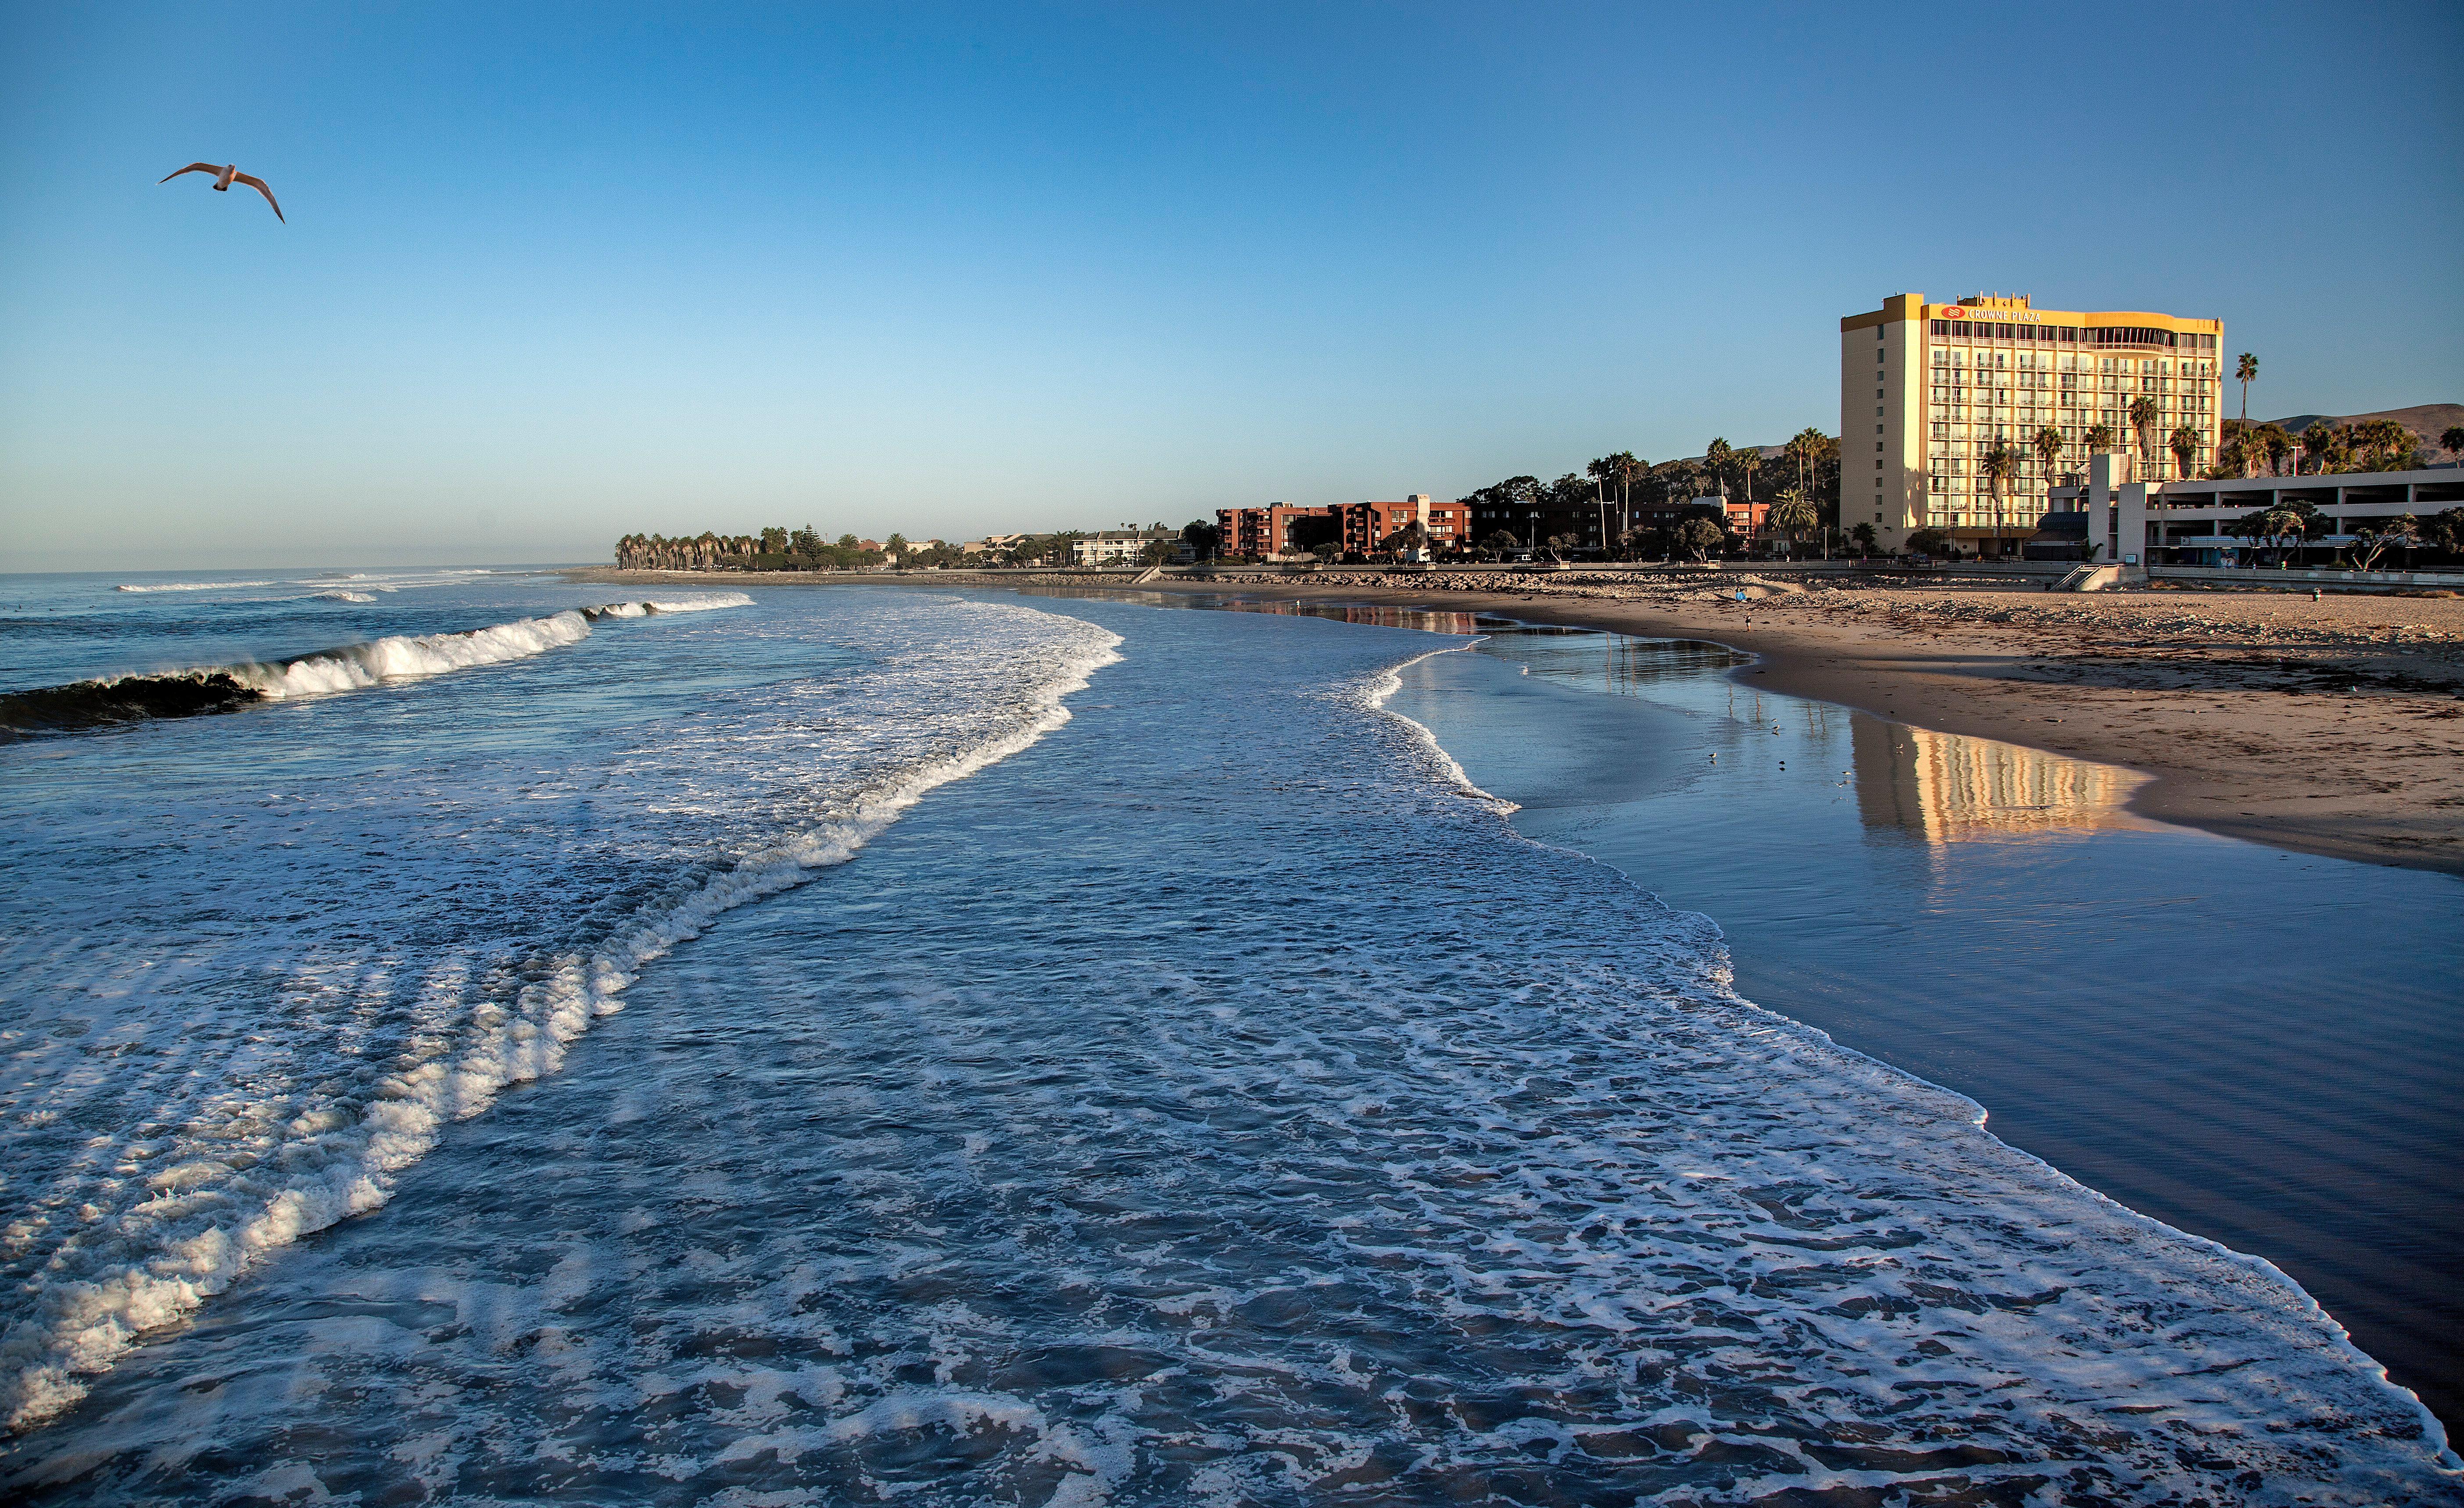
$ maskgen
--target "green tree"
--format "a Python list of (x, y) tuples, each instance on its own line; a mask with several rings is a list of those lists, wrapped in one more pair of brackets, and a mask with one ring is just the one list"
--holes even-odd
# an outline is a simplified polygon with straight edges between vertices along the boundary
[(1733, 452), (1735, 464), (1741, 474), (1745, 500), (1750, 508), (1752, 497), (1751, 488), (1754, 473), (1763, 463), (1759, 446), (1749, 446)]
[(2159, 406), (2153, 396), (2143, 395), (2131, 401), (2126, 411), (2137, 440), (2138, 455), (2141, 465), (2152, 470), (2154, 465), (2154, 430), (2159, 415)]
[(1699, 562), (1705, 560), (1712, 551), (1723, 548), (1728, 535), (1721, 525), (1706, 517), (1695, 517), (1682, 522), (1676, 532), (1676, 543)]
[(2354, 448), (2359, 452), (2364, 470), (2405, 470), (2411, 466), (2419, 447), (2418, 439), (2408, 427), (2391, 419), (2372, 419), (2352, 426)]
[(1734, 453), (1724, 438), (1715, 437), (1708, 443), (1704, 459), (1704, 466), (1720, 489), (1719, 495), (1725, 497), (1726, 477), (1733, 462)]
[(2005, 501), (2011, 480), (2018, 472), (2018, 452), (2006, 443), (1996, 443), (1981, 460), (1981, 469), (1988, 482), (1993, 509), (1993, 527), (1996, 556), (2000, 554), (1999, 544), (2004, 523)]
[(1182, 537), (1200, 559), (1213, 559), (1220, 550), (1221, 541), (1221, 531), (1218, 523), (1199, 518), (1186, 524), (1181, 531)]
[(1609, 457), (1619, 493), (1619, 532), (1621, 535), (1633, 533), (1632, 507), (1632, 492), (1636, 483), (1649, 473), (1649, 466), (1630, 450), (1621, 450)]
[(2244, 425), (2248, 426), (2248, 398), (2250, 384), (2255, 380), (2259, 368), (2257, 360), (2252, 353), (2244, 352), (2237, 359), (2234, 377), (2242, 384), (2241, 418)]
[(2279, 424), (2267, 423), (2246, 433), (2246, 446), (2253, 458), (2263, 458), (2271, 474), (2280, 474), (2285, 458), (2296, 451), (2297, 443), (2293, 435)]
[(1393, 531), (1378, 542), (1379, 549), (1390, 554), (1397, 555), (1407, 552), (1426, 549), (1428, 537), (1420, 522), (1414, 520)]
[(2053, 484), (2054, 469), (2061, 454), (2065, 444), (2059, 427), (2045, 426), (2038, 430), (2032, 443), (2032, 447), (2041, 465), (2049, 490)]
[(2230, 535), (2251, 539), (2261, 546), (2273, 550), (2279, 567), (2287, 562), (2292, 552), (2313, 529), (2317, 515), (2315, 508), (2304, 502), (2293, 502), (2270, 509), (2255, 511), (2224, 526), (2224, 532)]
[(1905, 542), (1905, 549), (1909, 554), (1929, 556), (1944, 553), (1949, 537), (1943, 530), (1928, 527), (1917, 530), (1909, 535)]
[(2454, 426), (2445, 429), (2440, 438), (2441, 447), (2452, 455), (2464, 459), (2464, 426)]
[(1814, 506), (1799, 487), (1792, 484), (1778, 493), (1766, 517), (1767, 527), (1779, 531), (1789, 542), (1791, 557), (1800, 536), (1818, 527), (1818, 516)]
[(2109, 425), (2101, 422), (2088, 427), (2083, 440), (2084, 448), (2092, 454), (2109, 450), (2114, 444), (2116, 437), (2113, 427)]
[(2409, 550), (2417, 542), (2421, 535), (2420, 521), (2409, 514), (2391, 520), (2363, 522), (2353, 528), (2354, 542), (2349, 548), (2354, 570), (2366, 571), (2373, 569), (2380, 557), (2389, 548), (2400, 546)]
[(2323, 419), (2312, 423), (2299, 433), (2299, 449), (2311, 462), (2314, 474), (2324, 474), (2342, 469), (2350, 453), (2343, 428)]
[(1876, 531), (1871, 523), (1859, 522), (1849, 533), (1851, 538), (1857, 545), (1860, 556), (1870, 555), (1878, 542)]
[(2266, 462), (2263, 447), (2255, 434), (2245, 431), (2237, 431), (2225, 436), (2219, 448), (2217, 462), (2208, 474), (2214, 479), (2229, 476), (2247, 478), (2255, 474), (2256, 469)]
[(861, 549), (861, 542), (858, 536), (849, 533), (842, 535), (836, 542), (836, 547), (842, 550), (854, 551)]
[(2191, 475), (2192, 467), (2203, 438), (2199, 430), (2187, 423), (2176, 427), (2168, 438), (2168, 447), (2176, 462), (2177, 474), (2186, 479)]

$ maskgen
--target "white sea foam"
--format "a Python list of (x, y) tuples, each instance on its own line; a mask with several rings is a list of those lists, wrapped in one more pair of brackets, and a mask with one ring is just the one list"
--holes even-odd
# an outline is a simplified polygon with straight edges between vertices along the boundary
[(250, 588), (273, 585), (273, 580), (253, 580), (156, 583), (121, 583), (114, 588), (120, 592), (137, 594), (207, 591), (238, 588)]
[[(742, 916), (698, 953), (647, 973), (614, 1040), (396, 1194), (404, 1206), (266, 1274), (221, 1323), (132, 1362), (74, 1418), (22, 1445), (22, 1475), (98, 1497), (340, 1496), (408, 1480), (428, 1499), (524, 1497), (647, 1473), (679, 1501), (1304, 1501), (1361, 1493), (1390, 1500), (1763, 1501), (2442, 1502), (2454, 1496), (2436, 1432), (2282, 1276), (2106, 1203), (1980, 1131), (1976, 1106), (1737, 999), (1715, 930), (1568, 852), (1525, 845), (1427, 759), (1409, 722), (1359, 714), (1379, 683), (1367, 654), (1337, 643), (1335, 673), (1262, 636), (1205, 644), (1206, 685), (1160, 656), (1124, 670), (1104, 737), (1067, 738), (940, 815), (928, 841), (882, 844), (879, 870)], [(466, 830), (483, 852), (446, 873), (400, 829), (347, 812), (382, 857), (339, 854), (271, 807), (286, 898), (366, 865), (418, 875), (428, 894), (287, 919), (277, 956), (331, 987), (297, 998), (263, 988), (155, 1030), (30, 1031), (0, 1104), (26, 1080), (232, 1084), (255, 1121), (165, 1095), (144, 1128), (98, 1150), (82, 1126), (123, 1125), (67, 1091), (48, 1102), (81, 1169), (151, 1180), (164, 1223), (134, 1212), (45, 1271), (88, 1278), (336, 1172), (366, 1179), (379, 1135), (421, 1138), (561, 1057), (658, 948), (803, 861), (771, 820), (775, 792), (819, 788), (805, 833), (859, 841), (868, 812), (1054, 713), (1052, 691), (1113, 652), (1108, 638), (987, 608), (979, 655), (918, 638), (847, 674), (724, 694), (573, 773), (572, 795), (597, 808), (648, 792), (676, 831), (724, 834), (717, 856), (488, 994), (471, 983), (484, 957), (421, 955), (400, 939), (450, 886), (457, 913), (608, 884), (621, 865), (574, 863), (589, 825), (553, 808), (526, 833), (506, 791), (413, 793), (421, 825)], [(181, 980), (91, 971), (74, 947), (39, 959), (47, 987), (178, 998)], [(324, 1055), (275, 1056), (316, 1023), (378, 1038), (353, 1080)], [(465, 896), (545, 838), (564, 872)], [(781, 636), (781, 663), (826, 654), (838, 625)], [(383, 949), (301, 951), (349, 925), (385, 934)], [(742, 666), (770, 619), (723, 625)], [(44, 1185), (58, 1219), (98, 1185)], [(527, 764), (520, 802), (556, 796)]]
[[(169, 678), (225, 676), (271, 700), (340, 693), (531, 657), (587, 639), (592, 621), (645, 617), (657, 613), (686, 613), (749, 605), (752, 600), (740, 592), (663, 601), (612, 603), (566, 610), (540, 618), (524, 618), (477, 629), (422, 635), (393, 636), (283, 660), (198, 667), (168, 673)], [(315, 594), (315, 599), (363, 603), (375, 599), (355, 591), (338, 589)], [(97, 684), (106, 687), (133, 679), (163, 677), (112, 677)]]
[[(159, 1142), (147, 1131), (139, 1176), (97, 1179), (83, 1157), (59, 1169), (52, 1187), (85, 1191), (83, 1215), (47, 1199), (48, 1213), (0, 1232), (12, 1257), (48, 1247), (33, 1300), (0, 1336), (0, 1424), (24, 1431), (58, 1413), (145, 1333), (180, 1320), (271, 1253), (336, 1221), (379, 1208), (449, 1122), (482, 1113), (505, 1087), (552, 1074), (594, 1018), (613, 1012), (641, 969), (723, 914), (846, 861), (927, 793), (1027, 747), (1070, 717), (1062, 701), (1115, 655), (1116, 635), (1027, 610), (968, 607), (1008, 626), (1038, 620), (1023, 645), (981, 676), (998, 700), (948, 724), (967, 730), (963, 742), (929, 742), (826, 800), (827, 817), (678, 872), (595, 939), (523, 967), (526, 983), (492, 998), (462, 953), (437, 957), (410, 986), (409, 1016), (383, 1028), (401, 1041), (394, 1058), (274, 1068), (315, 1044), (269, 1039), (251, 1004), (207, 1038), (245, 1036), (228, 1085), (169, 1082), (163, 1090), (204, 1100), (131, 1109), (151, 1126), (181, 1126)], [(578, 610), (462, 634), (387, 640), (276, 665), (232, 667), (272, 696), (315, 694), (521, 657), (583, 639), (589, 625)], [(71, 1082), (79, 1057), (72, 1053), (48, 1082), (62, 1098), (43, 1102), (31, 1070), (1, 1106), (42, 1124), (96, 1087)], [(303, 855), (265, 880), (276, 896), (347, 886), (347, 854)], [(146, 961), (125, 975), (107, 972), (77, 994), (142, 989), (177, 1002), (181, 973)], [(393, 916), (332, 918), (349, 932), (415, 929), (432, 899)], [(389, 997), (392, 962), (362, 958), (339, 966)], [(91, 951), (70, 941), (25, 940), (40, 960)], [(743, 793), (717, 784), (708, 796), (713, 816), (741, 808)], [(201, 1032), (206, 1024), (143, 1017), (126, 1030)], [(660, 612), (741, 605), (742, 594), (721, 594)], [(792, 720), (777, 735), (796, 748), (812, 742), (811, 729)], [(885, 742), (868, 728), (855, 729), (853, 750)], [(300, 958), (286, 967), (309, 974), (333, 969)], [(713, 736), (739, 749), (741, 730), (714, 731)], [(11, 957), (8, 976), (22, 976), (31, 960)], [(143, 1074), (121, 1092), (151, 1093)], [(328, 860), (337, 882), (310, 878)], [(912, 708), (915, 694), (903, 691), (889, 705)]]
[(527, 618), (467, 632), (390, 637), (274, 664), (242, 664), (219, 668), (272, 700), (364, 688), (387, 680), (418, 678), (524, 658), (579, 642), (589, 635), (589, 623), (579, 610), (569, 610), (542, 618)]
[(653, 600), (648, 604), (660, 612), (691, 612), (749, 605), (753, 600), (745, 593), (730, 591), (671, 599)]
[(751, 605), (752, 599), (742, 592), (726, 592), (670, 599), (611, 603), (583, 610), (591, 617), (637, 618), (658, 613), (688, 613)]
[(1393, 719), (1410, 730), (1420, 751), (1441, 773), (1446, 781), (1469, 797), (1504, 816), (1521, 809), (1518, 804), (1478, 787), (1461, 764), (1440, 743), (1431, 729), (1388, 708), (1386, 704), (1400, 688), (1402, 671), (1437, 655), (1466, 651), (1482, 641), (1476, 638), (1466, 643), (1433, 651), (1398, 663), (1375, 674), (1359, 690), (1360, 705)]

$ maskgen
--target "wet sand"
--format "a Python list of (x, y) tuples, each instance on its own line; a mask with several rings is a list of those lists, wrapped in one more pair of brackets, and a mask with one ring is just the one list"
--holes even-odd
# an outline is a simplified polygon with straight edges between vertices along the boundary
[[(1164, 578), (1136, 590), (1488, 611), (1529, 622), (1578, 624), (1642, 636), (1707, 638), (1759, 657), (1739, 674), (1772, 689), (1856, 708), (1926, 729), (2018, 743), (2151, 775), (2130, 800), (2137, 813), (2290, 850), (2464, 874), (2464, 599), (2167, 591), (2060, 595), (1999, 583), (1919, 585), (1820, 579), (1800, 592), (1789, 577), (1735, 572), (1566, 573), (1519, 575), (1435, 572), (1404, 581), (1376, 572)], [(1065, 573), (945, 573), (810, 578), (588, 571), (578, 579), (762, 586), (777, 584), (1124, 587)], [(1737, 588), (1767, 594), (1740, 605), (1729, 597)]]

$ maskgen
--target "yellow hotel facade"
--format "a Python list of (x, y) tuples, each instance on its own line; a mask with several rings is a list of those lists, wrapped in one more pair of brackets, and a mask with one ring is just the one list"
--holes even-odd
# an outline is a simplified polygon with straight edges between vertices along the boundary
[[(2026, 296), (1975, 296), (1945, 304), (1912, 294), (1887, 297), (1881, 309), (1841, 319), (1841, 529), (1870, 524), (1881, 548), (1896, 551), (1919, 528), (1940, 529), (1965, 553), (2015, 556), (2048, 506), (2048, 489), (2085, 468), (2091, 428), (2110, 427), (2110, 448), (2132, 455), (2136, 480), (2153, 482), (2199, 474), (2216, 459), (2221, 417), (2222, 321), (2142, 312), (2076, 312), (2035, 309)], [(2006, 444), (2019, 461), (1997, 508), (1985, 468), (1985, 457)], [(2197, 440), (2185, 470), (2172, 451), (2170, 441), (2186, 426)], [(2049, 428), (2062, 446), (2050, 468), (2038, 457), (2038, 436)], [(2131, 402), (2145, 396), (2157, 405), (2152, 424), (2133, 426)]]

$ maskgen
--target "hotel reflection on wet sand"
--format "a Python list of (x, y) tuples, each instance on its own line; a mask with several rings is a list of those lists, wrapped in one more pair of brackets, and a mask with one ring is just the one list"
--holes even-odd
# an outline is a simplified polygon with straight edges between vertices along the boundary
[(2121, 828), (2146, 828), (2151, 824), (2126, 811), (2126, 802), (2147, 776), (2119, 767), (2082, 761), (2039, 750), (1896, 724), (1859, 712), (1851, 714), (1851, 751), (1859, 817), (1868, 828), (1896, 828), (1936, 845), (1990, 838)]

